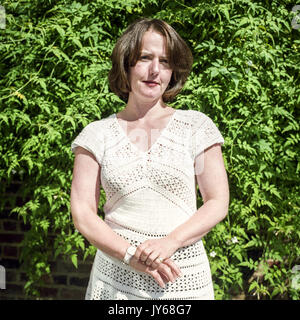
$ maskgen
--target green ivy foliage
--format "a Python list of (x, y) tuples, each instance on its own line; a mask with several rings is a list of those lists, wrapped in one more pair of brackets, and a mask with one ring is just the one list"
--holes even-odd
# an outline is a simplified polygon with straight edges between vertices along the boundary
[[(110, 56), (115, 41), (130, 23), (140, 17), (160, 18), (171, 24), (189, 44), (194, 56), (193, 70), (182, 92), (171, 104), (175, 108), (201, 110), (215, 121), (225, 138), (223, 153), (230, 184), (231, 198), (228, 217), (203, 238), (211, 265), (217, 299), (231, 299), (237, 295), (244, 295), (248, 299), (299, 299), (299, 290), (293, 283), (295, 275), (293, 267), (300, 264), (299, 227), (299, 129), (300, 81), (299, 77), (300, 45), (300, 28), (292, 28), (294, 1), (213, 0), (209, 2), (200, 0), (147, 0), (76, 1), (68, 0), (21, 0), (1, 2), (6, 12), (6, 28), (0, 30), (0, 180), (0, 210), (12, 205), (12, 214), (16, 214), (30, 226), (23, 243), (22, 264), (28, 278), (25, 289), (30, 296), (39, 296), (39, 286), (44, 275), (51, 273), (51, 261), (61, 254), (78, 266), (78, 256), (94, 255), (95, 251), (74, 228), (70, 213), (70, 190), (73, 162), (70, 143), (86, 124), (92, 121), (103, 118), (122, 109), (125, 104), (108, 90), (107, 75), (111, 65)], [(5, 196), (14, 180), (22, 184), (14, 198)], [(102, 189), (98, 215), (103, 216), (102, 207), (105, 202), (105, 195)], [(17, 203), (16, 198), (22, 198), (22, 203)]]

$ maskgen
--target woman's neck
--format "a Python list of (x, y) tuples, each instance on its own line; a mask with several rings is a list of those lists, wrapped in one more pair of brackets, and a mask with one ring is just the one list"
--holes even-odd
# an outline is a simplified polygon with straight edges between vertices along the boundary
[(153, 119), (157, 118), (162, 115), (163, 112), (164, 114), (164, 110), (168, 108), (166, 104), (161, 99), (157, 101), (142, 102), (135, 99), (129, 97), (128, 102), (124, 110), (122, 110), (122, 115), (127, 117), (126, 121), (127, 120), (133, 120), (131, 121), (137, 120), (141, 118)]

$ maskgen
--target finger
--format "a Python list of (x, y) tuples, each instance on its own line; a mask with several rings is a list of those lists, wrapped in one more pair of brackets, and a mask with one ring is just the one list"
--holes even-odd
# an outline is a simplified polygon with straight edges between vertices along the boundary
[(137, 258), (133, 257), (132, 258), (130, 261), (130, 265), (137, 269), (139, 271), (144, 272), (152, 276), (157, 283), (160, 287), (165, 288), (165, 282), (167, 282), (163, 276), (157, 272), (157, 270), (147, 266), (141, 263), (141, 261), (136, 259)]
[(146, 265), (151, 266), (154, 268), (157, 268), (158, 267), (158, 263), (157, 263), (156, 259), (159, 257), (160, 253), (153, 251), (147, 258), (146, 262), (145, 260)]
[[(148, 247), (148, 250), (150, 245), (149, 240), (147, 240), (145, 241), (139, 245), (137, 247), (135, 255), (138, 258), (136, 259), (141, 259), (141, 255), (143, 255), (143, 254)], [(144, 256), (144, 260), (146, 259)], [(148, 257), (148, 254), (147, 255)]]
[(161, 266), (159, 266), (158, 270), (159, 272), (164, 274), (167, 277), (168, 281), (175, 282), (176, 278), (173, 274), (170, 268), (170, 267), (163, 263)]
[(137, 249), (136, 251), (139, 255), (143, 254), (143, 252), (149, 248), (149, 245), (147, 241), (146, 241), (142, 243), (138, 246), (137, 245)]
[(158, 268), (161, 263), (163, 263), (164, 259), (160, 257), (162, 256), (160, 254), (153, 262), (151, 266), (154, 268)]
[(145, 272), (146, 272), (146, 270), (147, 266), (146, 266), (139, 260), (134, 256), (130, 259), (130, 261), (129, 265), (133, 266), (133, 267), (138, 269), (138, 271)]
[(141, 255), (146, 247), (145, 246), (143, 243), (141, 244), (138, 246), (137, 246), (135, 254), (135, 256), (137, 260), (141, 260)]
[(171, 268), (172, 272), (174, 272), (177, 276), (181, 277), (183, 275), (181, 270), (180, 269), (174, 262), (172, 259), (168, 258), (169, 259), (165, 259), (164, 262), (167, 265)]
[(164, 280), (162, 275), (158, 272), (155, 270), (149, 273), (153, 276), (154, 279), (160, 287), (165, 288), (165, 280)]
[(160, 275), (165, 284), (167, 284), (169, 281), (170, 283), (170, 281), (167, 276), (163, 273), (158, 271), (158, 272)]
[(158, 261), (157, 260), (153, 261), (153, 263), (151, 265), (152, 268), (157, 269), (159, 266), (160, 262), (156, 262)]
[(182, 276), (183, 275), (180, 269), (176, 266), (174, 262), (173, 263), (169, 261), (166, 262), (168, 263), (164, 264), (170, 268), (170, 272), (171, 272), (174, 278), (175, 281), (177, 278)]
[[(142, 252), (140, 256), (140, 260), (145, 262), (145, 264), (147, 260), (152, 253), (152, 249), (148, 248), (145, 248), (143, 252)], [(151, 260), (152, 259), (148, 260), (151, 261)]]
[(132, 265), (138, 269), (139, 271), (149, 273), (154, 271), (157, 269), (155, 269), (150, 266), (145, 265), (144, 263), (139, 260), (137, 260), (134, 256), (130, 261), (130, 265), (132, 261)]

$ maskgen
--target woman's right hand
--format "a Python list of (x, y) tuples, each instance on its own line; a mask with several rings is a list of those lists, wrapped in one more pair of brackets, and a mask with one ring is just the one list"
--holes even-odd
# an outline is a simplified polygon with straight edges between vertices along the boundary
[(158, 267), (156, 268), (155, 269), (144, 264), (139, 260), (137, 260), (134, 255), (130, 260), (130, 261), (129, 265), (135, 269), (136, 270), (151, 275), (158, 284), (160, 287), (165, 288), (165, 284), (169, 282), (175, 282), (176, 279), (182, 275), (181, 271), (171, 258), (165, 259), (163, 262), (159, 263)]

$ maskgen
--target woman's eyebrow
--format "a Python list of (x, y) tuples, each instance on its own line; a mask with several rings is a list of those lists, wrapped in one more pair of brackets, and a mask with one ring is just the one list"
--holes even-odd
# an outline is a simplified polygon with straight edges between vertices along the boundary
[[(146, 51), (141, 51), (141, 55), (147, 55), (152, 56), (154, 55), (150, 52)], [(167, 56), (165, 55), (161, 56), (160, 57), (160, 58), (167, 59)]]
[(141, 51), (141, 54), (152, 55), (150, 52), (146, 51)]

